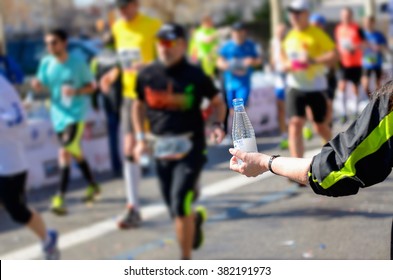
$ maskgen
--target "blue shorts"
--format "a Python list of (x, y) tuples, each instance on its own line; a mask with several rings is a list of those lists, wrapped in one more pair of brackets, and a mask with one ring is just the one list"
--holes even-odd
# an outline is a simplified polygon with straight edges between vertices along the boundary
[(232, 109), (233, 107), (233, 100), (235, 99), (242, 98), (244, 101), (245, 106), (247, 106), (250, 93), (251, 92), (250, 87), (239, 87), (241, 88), (233, 89), (227, 89), (226, 92), (226, 97), (228, 108)]
[(275, 91), (275, 93), (277, 100), (281, 101), (285, 101), (285, 91), (287, 91), (283, 88), (276, 88)]

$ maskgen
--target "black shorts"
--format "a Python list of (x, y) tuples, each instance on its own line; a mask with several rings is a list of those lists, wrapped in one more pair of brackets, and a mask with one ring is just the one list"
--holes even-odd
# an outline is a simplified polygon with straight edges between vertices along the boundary
[(330, 100), (334, 100), (335, 96), (335, 94), (337, 87), (337, 79), (335, 75), (328, 75), (327, 78), (328, 83), (327, 96)]
[(194, 201), (197, 184), (204, 165), (206, 162), (206, 157), (203, 150), (204, 149), (194, 148), (186, 157), (180, 160), (173, 161), (167, 160), (156, 160), (156, 168), (160, 183), (161, 192), (172, 217), (182, 217), (189, 216), (192, 212), (192, 204)]
[(299, 117), (306, 117), (306, 107), (309, 106), (312, 110), (314, 121), (317, 123), (323, 123), (325, 119), (327, 111), (327, 98), (325, 92), (308, 92), (302, 91), (295, 89), (289, 89), (288, 93), (286, 97), (286, 110), (289, 118), (296, 116)]
[(382, 67), (376, 67), (374, 68), (368, 69), (364, 68), (363, 71), (363, 76), (370, 78), (371, 77), (374, 72), (375, 74), (376, 79), (380, 80), (381, 79), (383, 74)]
[(61, 146), (67, 150), (70, 153), (75, 156), (81, 156), (82, 154), (82, 140), (85, 124), (82, 122), (79, 123), (71, 124), (66, 127), (62, 132), (57, 133), (57, 136)]
[(30, 221), (32, 216), (32, 212), (28, 209), (26, 201), (26, 196), (25, 187), (27, 179), (27, 172), (22, 173), (10, 176), (0, 176), (0, 201), (4, 206), (6, 210), (10, 215), (14, 221), (19, 223), (25, 225)]
[(339, 78), (340, 80), (349, 81), (356, 85), (356, 86), (360, 85), (362, 74), (362, 67), (344, 67), (342, 65), (339, 71)]

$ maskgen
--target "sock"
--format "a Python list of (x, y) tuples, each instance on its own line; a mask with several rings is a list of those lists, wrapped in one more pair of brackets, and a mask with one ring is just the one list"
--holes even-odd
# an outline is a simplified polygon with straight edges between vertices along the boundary
[(62, 166), (60, 172), (60, 194), (61, 196), (65, 196), (66, 193), (68, 188), (70, 172), (70, 167), (68, 166)]
[(82, 160), (82, 161), (77, 163), (80, 170), (85, 179), (88, 183), (88, 184), (92, 186), (96, 186), (97, 185), (94, 179), (93, 178), (90, 168), (86, 160)]
[(128, 205), (134, 207), (132, 208), (137, 209), (139, 208), (138, 191), (141, 175), (141, 169), (139, 165), (137, 165), (131, 157), (129, 157), (125, 160), (124, 167), (124, 171), (125, 185)]
[(347, 116), (347, 102), (346, 93), (341, 91), (338, 94), (342, 96), (343, 104), (343, 116)]

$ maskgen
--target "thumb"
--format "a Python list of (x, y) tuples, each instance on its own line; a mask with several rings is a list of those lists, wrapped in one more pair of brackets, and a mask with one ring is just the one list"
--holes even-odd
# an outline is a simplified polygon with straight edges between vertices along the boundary
[(244, 160), (246, 155), (246, 153), (241, 151), (240, 150), (231, 148), (229, 151), (232, 155), (239, 159)]

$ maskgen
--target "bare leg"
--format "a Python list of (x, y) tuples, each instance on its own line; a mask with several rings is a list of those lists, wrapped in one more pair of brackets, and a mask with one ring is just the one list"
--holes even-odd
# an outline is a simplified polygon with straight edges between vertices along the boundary
[(177, 238), (180, 246), (181, 248), (182, 259), (191, 259), (193, 242), (194, 241), (195, 223), (195, 218), (194, 214), (186, 217), (177, 217), (175, 220), (175, 229), (177, 234)]
[(290, 153), (292, 157), (301, 158), (303, 157), (304, 153), (304, 146), (302, 134), (302, 130), (305, 123), (305, 118), (301, 117), (293, 117), (290, 119), (289, 126), (289, 147)]
[(362, 79), (362, 85), (368, 96), (370, 97), (371, 94), (369, 86), (370, 82), (369, 79), (370, 81), (369, 77), (365, 76), (363, 76)]
[(333, 123), (333, 100), (329, 99), (327, 101), (327, 108), (326, 121), (330, 128), (332, 127)]
[(324, 139), (325, 143), (326, 143), (331, 140), (332, 135), (331, 130), (328, 123), (327, 122), (321, 123), (317, 123), (313, 122), (314, 128), (320, 136)]
[(355, 94), (356, 98), (356, 102), (355, 115), (357, 116), (359, 114), (359, 110), (360, 96), (360, 86), (355, 84), (353, 84), (353, 90)]
[(287, 129), (285, 111), (285, 102), (281, 100), (277, 100), (278, 117), (280, 130), (281, 134), (283, 135), (287, 133)]
[(47, 233), (46, 227), (44, 222), (40, 214), (34, 210), (31, 210), (32, 214), (32, 216), (30, 220), (26, 226), (30, 228), (40, 239), (41, 241), (45, 241)]

